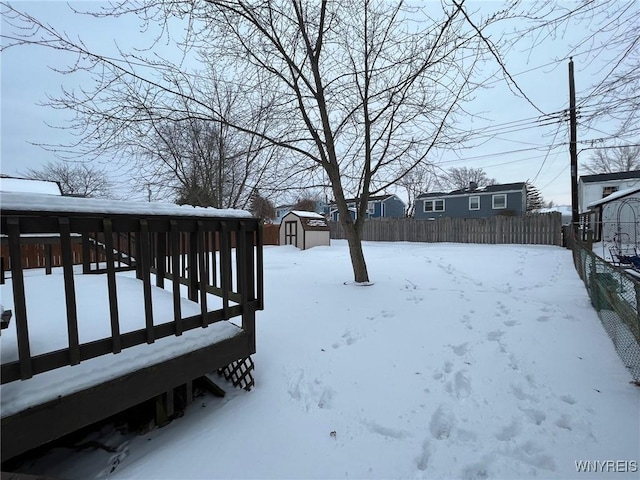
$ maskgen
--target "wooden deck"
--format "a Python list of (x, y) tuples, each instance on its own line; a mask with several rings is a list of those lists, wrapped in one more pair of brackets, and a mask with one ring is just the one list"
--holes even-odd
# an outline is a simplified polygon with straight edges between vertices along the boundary
[[(2, 462), (24, 452), (153, 398), (164, 398), (168, 414), (172, 413), (174, 392), (189, 386), (196, 379), (256, 353), (255, 312), (263, 308), (262, 233), (260, 221), (251, 217), (212, 216), (206, 211), (184, 215), (147, 212), (143, 215), (128, 213), (107, 214), (74, 207), (85, 199), (60, 199), (55, 211), (14, 209), (16, 204), (3, 201), (0, 224), (7, 248), (7, 284), (3, 286), (2, 303), (13, 310), (13, 319), (1, 337), (3, 356), (0, 369), (2, 388)], [(55, 327), (37, 307), (37, 293), (23, 267), (24, 249), (32, 248), (39, 235), (60, 252), (63, 268), (57, 279), (65, 286), (58, 291), (62, 314), (49, 313), (63, 319), (55, 328), (64, 332), (64, 345), (43, 350), (43, 337), (54, 336), (45, 329)], [(100, 276), (105, 288), (100, 288), (105, 307), (102, 316), (83, 305), (82, 277)], [(118, 288), (128, 288), (125, 282), (137, 282), (139, 310), (133, 324)], [(83, 274), (74, 273), (74, 249), (76, 262), (80, 244)], [(87, 329), (97, 331), (96, 322), (107, 335), (97, 338), (86, 335)]]

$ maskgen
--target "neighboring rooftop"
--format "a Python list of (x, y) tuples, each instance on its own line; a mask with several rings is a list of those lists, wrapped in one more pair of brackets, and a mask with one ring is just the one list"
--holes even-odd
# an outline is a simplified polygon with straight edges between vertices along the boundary
[(584, 183), (595, 182), (607, 181), (614, 180), (620, 180), (636, 178), (640, 178), (640, 170), (636, 170), (632, 171), (620, 172), (600, 174), (586, 175), (580, 176), (580, 180)]
[[(397, 195), (391, 194), (386, 194), (384, 195), (370, 196), (368, 200), (369, 201), (385, 201), (396, 196)], [(345, 199), (346, 203), (350, 203), (357, 202), (361, 199), (357, 198), (347, 198), (349, 199)], [(334, 201), (329, 205), (335, 205), (335, 201)]]
[(460, 189), (445, 193), (441, 192), (425, 193), (420, 194), (416, 199), (431, 197), (436, 197), (460, 195), (464, 195), (478, 193), (485, 193), (500, 192), (516, 190), (521, 190), (526, 186), (526, 182), (515, 182), (517, 183), (499, 184), (490, 185), (485, 187), (472, 189), (468, 188), (464, 189)]

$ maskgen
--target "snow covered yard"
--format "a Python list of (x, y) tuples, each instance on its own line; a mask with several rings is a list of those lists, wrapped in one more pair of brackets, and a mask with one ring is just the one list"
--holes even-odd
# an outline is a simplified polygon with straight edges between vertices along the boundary
[[(640, 389), (628, 383), (631, 379), (616, 354), (575, 271), (569, 250), (545, 246), (385, 243), (365, 243), (365, 253), (374, 286), (362, 287), (342, 284), (352, 278), (346, 242), (332, 240), (332, 246), (301, 251), (291, 247), (265, 247), (265, 311), (257, 313), (256, 387), (250, 392), (230, 391), (225, 398), (200, 397), (182, 417), (164, 428), (136, 437), (106, 436), (111, 445), (120, 444), (118, 454), (88, 450), (70, 455), (66, 449), (37, 461), (30, 470), (64, 478), (162, 479), (205, 478), (536, 478), (638, 478), (637, 464), (640, 453)], [(605, 468), (611, 473), (577, 473), (576, 461), (615, 461)]]

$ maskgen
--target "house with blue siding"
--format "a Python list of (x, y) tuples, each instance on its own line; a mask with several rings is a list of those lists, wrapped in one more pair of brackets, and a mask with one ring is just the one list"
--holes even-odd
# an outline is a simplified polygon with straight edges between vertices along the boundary
[[(367, 208), (367, 218), (404, 218), (406, 210), (406, 204), (400, 198), (393, 194), (374, 196), (369, 197)], [(347, 199), (346, 202), (352, 217), (355, 221), (357, 213), (359, 203), (359, 199)], [(332, 221), (339, 221), (339, 214), (336, 203), (329, 204), (329, 216)]]
[(514, 183), (487, 186), (482, 188), (477, 188), (472, 183), (469, 188), (450, 192), (424, 193), (418, 196), (415, 201), (415, 219), (433, 219), (446, 217), (467, 218), (484, 218), (498, 215), (513, 216), (525, 216), (527, 196), (526, 189), (526, 182)]

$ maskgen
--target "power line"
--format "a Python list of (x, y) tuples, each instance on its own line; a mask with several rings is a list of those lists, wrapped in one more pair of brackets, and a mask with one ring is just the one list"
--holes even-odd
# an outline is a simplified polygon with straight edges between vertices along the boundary
[[(495, 157), (515, 153), (530, 151), (539, 151), (542, 149), (539, 147), (534, 147), (530, 148), (520, 149), (515, 150), (499, 152), (475, 156), (471, 157), (461, 158), (453, 160), (446, 160), (439, 163), (441, 164), (446, 164), (478, 159), (490, 157)], [(562, 142), (562, 143), (550, 145), (544, 148), (552, 149), (568, 145), (568, 142)]]

